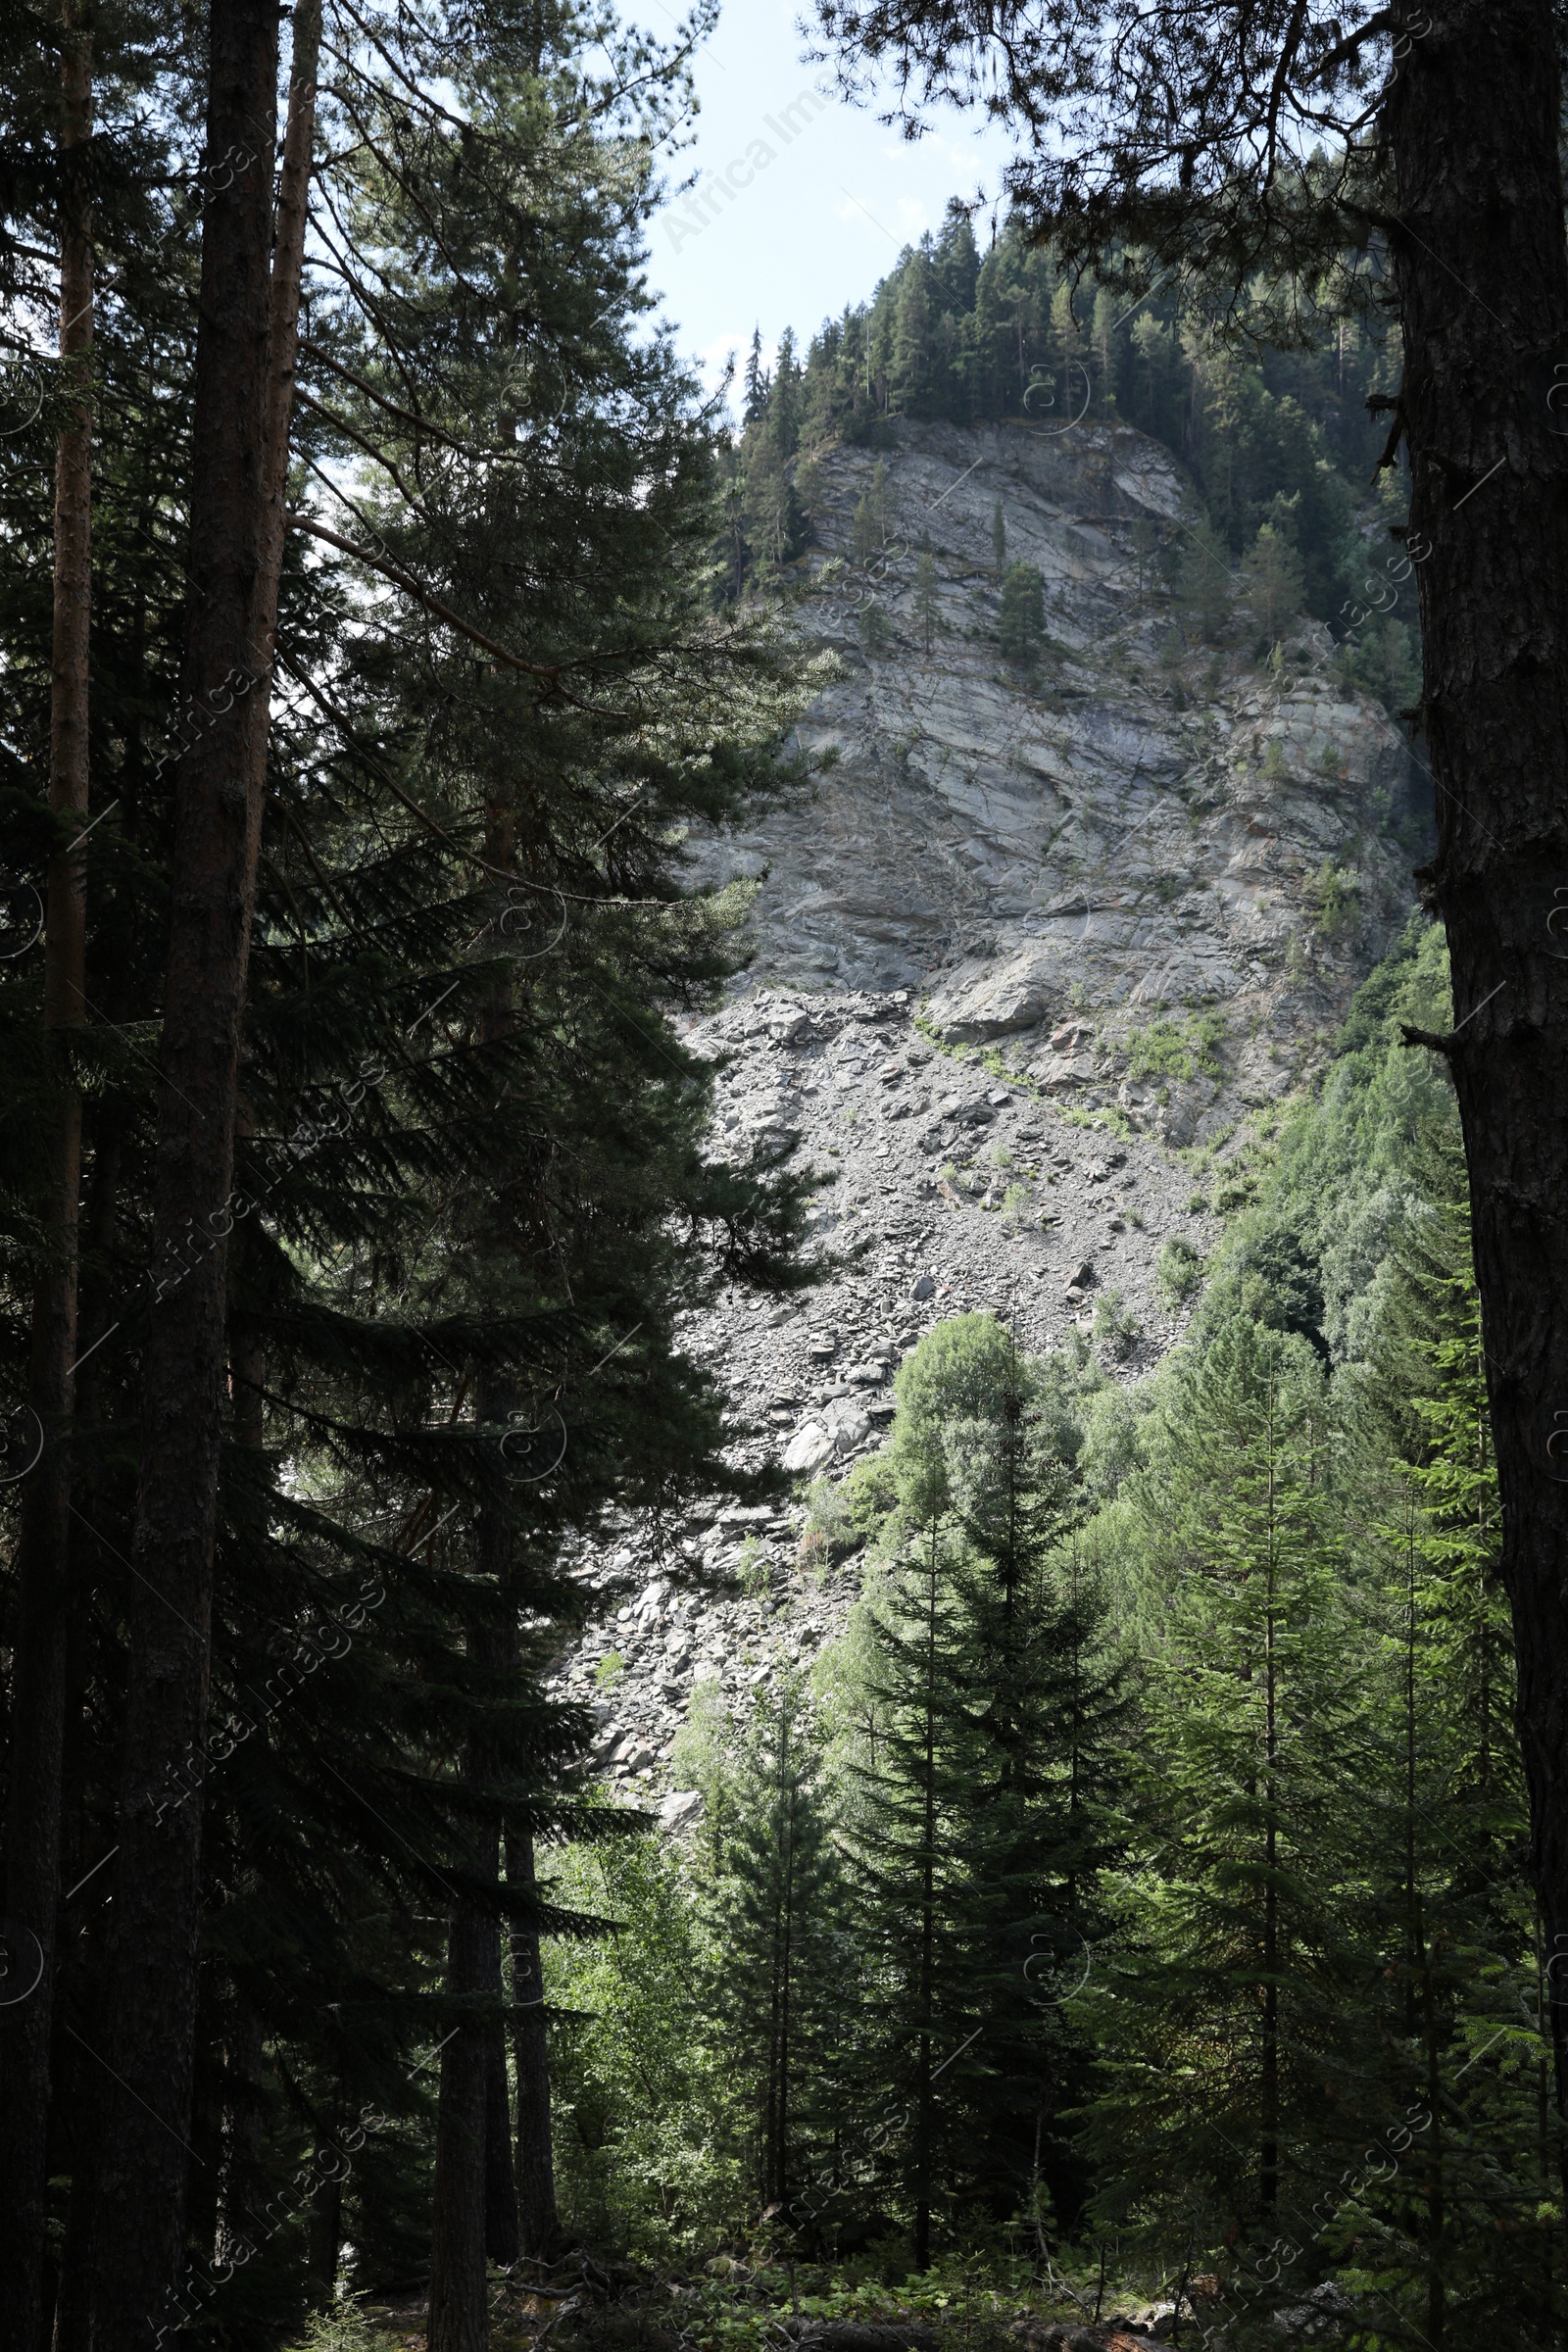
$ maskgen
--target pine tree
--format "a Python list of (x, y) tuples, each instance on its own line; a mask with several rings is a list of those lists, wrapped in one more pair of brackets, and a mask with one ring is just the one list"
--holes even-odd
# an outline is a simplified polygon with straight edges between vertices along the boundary
[(1210, 2245), (1235, 2229), (1269, 2233), (1298, 2185), (1297, 2143), (1344, 2145), (1359, 2119), (1339, 2079), (1339, 2009), (1350, 1979), (1351, 1941), (1337, 1889), (1355, 1841), (1355, 1798), (1339, 1766), (1366, 1703), (1335, 1581), (1336, 1544), (1324, 1483), (1330, 1446), (1319, 1371), (1305, 1344), (1235, 1316), (1172, 1396), (1139, 1507), (1159, 1514), (1160, 1630), (1148, 1665), (1147, 1727), (1133, 1801), (1140, 1865), (1125, 1886), (1125, 1957), (1084, 1996), (1101, 2040), (1106, 2087), (1096, 2104), (1094, 2141), (1111, 2165), (1102, 2209), (1162, 2208)]
[(1177, 603), (1189, 631), (1208, 643), (1216, 642), (1230, 613), (1230, 576), (1227, 551), (1210, 525), (1203, 520), (1189, 530), (1183, 550), (1177, 576)]
[(1087, 2051), (1068, 2024), (1060, 2003), (1083, 1980), (1107, 1920), (1099, 1887), (1113, 1846), (1114, 1748), (1127, 1717), (1118, 1669), (1105, 1653), (1103, 1596), (1072, 1539), (1083, 1509), (1079, 1484), (1049, 1407), (1014, 1353), (986, 1414), (953, 1425), (946, 1440), (964, 1549), (956, 1582), (963, 1616), (966, 1687), (983, 1740), (982, 1761), (954, 1826), (966, 1868), (965, 1904), (976, 2013), (985, 2016), (985, 2031), (965, 2064), (962, 2090), (971, 2117), (965, 2155), (971, 2184), (999, 2221), (1029, 2209), (1043, 2234), (1047, 2188), (1068, 2230), (1076, 2224), (1083, 2183), (1066, 2119), (1087, 2088)]
[(1271, 646), (1278, 642), (1301, 611), (1304, 600), (1304, 574), (1298, 558), (1282, 530), (1273, 523), (1261, 524), (1242, 565), (1245, 598), (1256, 630)]
[(1064, 1544), (1076, 1514), (1072, 1475), (1057, 1446), (1039, 1378), (990, 1317), (969, 1316), (938, 1328), (903, 1366), (890, 1467), (898, 1497), (899, 1563), (871, 1613), (866, 1693), (877, 1718), (875, 1748), (859, 1751), (850, 1834), (869, 1917), (868, 2062), (880, 2101), (897, 2116), (878, 2154), (907, 2204), (916, 2268), (928, 2265), (938, 2208), (982, 2205), (1000, 2220), (1039, 2204), (1043, 2180), (1070, 2217), (1081, 2193), (1056, 2122), (1082, 2085), (1082, 2063), (1059, 2008), (1099, 1920), (1097, 1879), (1105, 1857), (1106, 1748), (1119, 1717), (1113, 1680), (1098, 1655), (1098, 1602)]
[(744, 374), (743, 425), (748, 426), (763, 422), (767, 415), (771, 383), (762, 360), (760, 326), (755, 326)]
[[(557, 1558), (564, 1536), (696, 1482), (726, 1481), (717, 1395), (677, 1353), (674, 1319), (716, 1279), (782, 1272), (789, 1211), (775, 1175), (704, 1163), (707, 1078), (666, 1021), (731, 967), (727, 928), (667, 871), (670, 829), (768, 783), (791, 710), (786, 662), (745, 629), (713, 646), (700, 579), (712, 529), (713, 421), (669, 358), (635, 333), (633, 231), (603, 196), (605, 134), (569, 74), (540, 91), (504, 41), (468, 57), (463, 99), (484, 125), (470, 142), (441, 106), (405, 106), (367, 53), (356, 87), (373, 137), (322, 169), (337, 220), (404, 258), (396, 292), (357, 309), (351, 271), (317, 287), (296, 509), (323, 562), (302, 562), (303, 528), (282, 549), (279, 698), (270, 733), (223, 1311), (225, 1412), (215, 1552), (208, 1729), (136, 1801), (172, 1851), (200, 1849), (207, 1953), (197, 1974), (188, 2249), (206, 2267), (220, 2230), (235, 2274), (185, 2279), (178, 2309), (222, 2294), (221, 2324), (292, 2326), (302, 2289), (291, 2244), (258, 2220), (272, 2190), (368, 2102), (382, 2109), (346, 2193), (322, 2180), (311, 2196), (311, 2268), (329, 2289), (344, 2230), (407, 2269), (432, 2121), (421, 2063), (435, 2042), (478, 2058), (447, 2120), (483, 2127), (482, 2203), (496, 2207), (501, 1921), (527, 1942), (553, 1915), (529, 1847), (572, 1823), (586, 1721), (541, 1697), (543, 1669), (584, 1604)], [(91, 1536), (73, 1626), (63, 1859), (86, 1900), (63, 1950), (61, 1996), (74, 2022), (51, 2125), (69, 2188), (58, 2316), (65, 2341), (81, 2338), (106, 2178), (126, 2156), (107, 2123), (105, 1929), (133, 1577), (126, 1563), (154, 1164), (146, 1061), (106, 1029), (86, 1134), (75, 1492)], [(98, 343), (105, 408), (94, 534), (93, 755), (99, 796), (122, 808), (97, 830), (87, 993), (136, 1027), (158, 1014), (172, 814), (165, 760), (185, 589), (172, 540), (188, 497), (189, 240), (169, 238), (170, 274), (112, 304)], [(11, 494), (21, 566), (5, 589), (19, 722), (35, 731), (48, 681), (34, 657), (48, 577), (48, 509)], [(7, 774), (8, 849), (39, 836), (26, 762)], [(485, 2248), (466, 2235), (455, 2311), (471, 2331)], [(167, 1312), (179, 1313), (186, 1277), (159, 1261)], [(464, 268), (431, 261), (431, 210)], [(9, 1019), (31, 973), (5, 966)], [(519, 183), (552, 190), (516, 215)]]
[(872, 1976), (865, 2005), (875, 2085), (869, 2105), (888, 2119), (871, 2156), (874, 2176), (890, 2177), (910, 2219), (912, 2265), (923, 2272), (931, 2264), (933, 2209), (961, 2159), (958, 2111), (937, 2093), (937, 2074), (955, 2061), (976, 2033), (969, 1990), (963, 1861), (952, 1829), (983, 1746), (967, 1703), (961, 1628), (952, 1591), (953, 1538), (935, 1512), (906, 1550), (874, 1622), (876, 1659), (871, 1694), (879, 1715), (878, 1756), (858, 1766), (857, 1872)]
[(1044, 581), (1038, 566), (1022, 562), (1013, 562), (1004, 575), (999, 606), (998, 640), (1004, 659), (1022, 668), (1031, 669), (1037, 662), (1045, 636)]
[(754, 2118), (760, 2208), (790, 2208), (827, 2143), (822, 2103), (823, 2078), (834, 2062), (830, 2022), (842, 2003), (843, 1887), (822, 1788), (821, 1740), (808, 1729), (804, 1689), (787, 1678), (757, 1713), (736, 1769), (728, 1777), (725, 1832), (712, 1906), (717, 1943), (725, 1958), (714, 1998)]
[(995, 564), (1000, 574), (1004, 562), (1006, 551), (1006, 533), (1002, 502), (999, 498), (994, 505), (991, 528), (991, 535)]
[[(1563, 2142), (1542, 2132), (1550, 2048), (1538, 1924), (1508, 1863), (1527, 1822), (1523, 1779), (1512, 1732), (1513, 1661), (1498, 1569), (1500, 1526), (1467, 1217), (1455, 1193), (1442, 1191), (1404, 1248), (1394, 1319), (1416, 1324), (1417, 1391), (1404, 1407), (1419, 1442), (1399, 1472), (1383, 1534), (1386, 1567), (1378, 1614), (1388, 1704), (1362, 1774), (1376, 1788), (1382, 1823), (1368, 1865), (1366, 1936), (1387, 1957), (1361, 2053), (1368, 2115), (1403, 2100), (1423, 2120), (1419, 2154), (1398, 2180), (1366, 2189), (1333, 2234), (1336, 2250), (1384, 2280), (1435, 2343), (1505, 2304), (1549, 2335), (1554, 2304), (1549, 2214), (1562, 2194)], [(1428, 1156), (1428, 1176), (1451, 1189), (1461, 1173), (1452, 1150)]]

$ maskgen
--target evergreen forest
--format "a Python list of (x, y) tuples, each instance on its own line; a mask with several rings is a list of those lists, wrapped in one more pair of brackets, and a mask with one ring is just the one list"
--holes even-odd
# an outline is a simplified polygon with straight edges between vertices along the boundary
[[(991, 1314), (940, 1320), (900, 1366), (886, 1443), (842, 1479), (743, 1468), (720, 1373), (685, 1338), (698, 1312), (811, 1289), (810, 1170), (778, 1139), (715, 1148), (712, 1064), (685, 1027), (745, 980), (748, 886), (699, 887), (687, 846), (816, 788), (794, 730), (832, 669), (791, 621), (822, 453), (920, 418), (969, 427), (1079, 406), (1162, 440), (1191, 472), (1208, 520), (1179, 592), (1197, 610), (1206, 563), (1344, 638), (1370, 524), (1404, 526), (1401, 470), (1377, 467), (1401, 359), (1366, 252), (1333, 259), (1269, 349), (1214, 334), (1175, 281), (1132, 304), (1028, 226), (953, 208), (858, 309), (747, 361), (729, 399), (706, 391), (650, 291), (648, 246), (712, 8), (642, 33), (592, 0), (37, 0), (0, 30), (0, 638), (8, 691), (0, 748), (0, 2352), (1004, 2352), (1010, 2344), (1547, 2348), (1568, 2331), (1568, 2151), (1551, 2031), (1553, 1943), (1523, 1862), (1530, 1827), (1464, 1149), (1443, 1040), (1454, 1017), (1443, 926), (1419, 912), (1357, 996), (1320, 1084), (1258, 1121), (1214, 1257), (1166, 1253), (1186, 1341), (1137, 1384), (1090, 1334), (1033, 1355)], [(548, 1686), (586, 1622), (585, 1546), (710, 1501), (790, 1498), (803, 1510), (792, 1592), (852, 1591), (848, 1631), (742, 1715), (699, 1683), (671, 1768), (702, 1802), (676, 1837), (594, 1772), (594, 1714)], [(1398, 712), (1421, 692), (1413, 605), (1355, 636), (1343, 674)], [(1013, 581), (1004, 627), (1038, 637), (1039, 579)]]

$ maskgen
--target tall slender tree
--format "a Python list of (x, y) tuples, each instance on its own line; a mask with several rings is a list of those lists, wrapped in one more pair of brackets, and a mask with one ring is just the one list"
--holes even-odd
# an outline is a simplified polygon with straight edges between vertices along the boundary
[(275, 0), (215, 0), (209, 22), (208, 158), (191, 454), (190, 549), (191, 607), (184, 685), (190, 734), (178, 760), (170, 943), (165, 994), (154, 1248), (159, 1273), (142, 1365), (143, 1438), (133, 1554), (140, 1595), (131, 1626), (112, 1973), (114, 2079), (96, 2258), (95, 2327), (120, 2330), (126, 2345), (151, 2345), (181, 2260), (200, 1920), (200, 1805), (185, 1805), (165, 1825), (156, 1792), (188, 1757), (205, 1755), (219, 1460), (225, 1363), (225, 1234), (231, 1228), (239, 1054), (260, 833), (266, 724), (249, 698), (269, 696), (278, 575), (269, 524), (281, 500), (292, 388), (292, 350), (314, 121), (315, 60), (308, 8), (291, 115), (282, 230), (274, 261), (272, 182), (280, 14)]
[(0, 2094), (11, 2122), (0, 2154), (0, 2201), (12, 2218), (0, 2263), (0, 2335), (29, 2351), (39, 2340), (49, 2118), (72, 1576), (71, 1518), (83, 1101), (75, 1054), (86, 1017), (86, 834), (89, 792), (93, 267), (90, 150), (93, 89), (91, 14), (79, 0), (64, 0), (60, 46), (59, 350), (67, 406), (56, 448), (49, 806), (58, 827), (48, 867), (43, 1005), (49, 1108), (42, 1137), (44, 1260), (33, 1289), (28, 1395), (42, 1452), (24, 1491), (17, 1561), (18, 1590), (5, 1851), (7, 1911), (24, 1940), (10, 1964), (33, 1988), (0, 2044)]
[(821, 1788), (821, 1741), (812, 1738), (804, 1690), (788, 1680), (759, 1712), (729, 1787), (714, 1922), (726, 1968), (715, 2000), (749, 2089), (758, 2157), (756, 2175), (761, 2209), (789, 2209), (824, 2141), (821, 2087), (830, 2060), (828, 2020), (839, 2001), (841, 1878)]

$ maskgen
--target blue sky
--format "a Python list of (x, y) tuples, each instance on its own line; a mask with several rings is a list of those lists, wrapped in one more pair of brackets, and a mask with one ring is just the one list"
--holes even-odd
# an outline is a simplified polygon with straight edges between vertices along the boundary
[[(800, 0), (726, 0), (717, 29), (698, 59), (696, 141), (672, 159), (671, 186), (699, 174), (694, 197), (669, 203), (651, 225), (649, 276), (685, 355), (697, 358), (709, 382), (715, 380), (731, 347), (744, 354), (757, 323), (770, 352), (786, 324), (807, 339), (825, 317), (868, 296), (905, 244), (940, 224), (950, 195), (996, 197), (1006, 143), (978, 121), (949, 112), (927, 137), (910, 144), (877, 121), (874, 107), (858, 108), (838, 98), (828, 66), (806, 61)], [(660, 33), (672, 27), (681, 0), (644, 0), (631, 11)], [(985, 243), (989, 224), (976, 219), (976, 234)]]

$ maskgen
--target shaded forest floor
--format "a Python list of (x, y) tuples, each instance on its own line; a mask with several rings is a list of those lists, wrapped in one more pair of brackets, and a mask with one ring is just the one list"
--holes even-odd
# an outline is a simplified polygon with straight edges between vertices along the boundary
[[(1179, 2317), (1168, 2287), (1162, 2296), (1107, 2273), (1085, 2281), (1068, 2278), (1053, 2265), (1045, 2278), (1017, 2262), (956, 2261), (896, 2284), (854, 2275), (863, 2264), (835, 2268), (719, 2256), (691, 2271), (662, 2271), (574, 2251), (554, 2265), (524, 2262), (491, 2277), (492, 2352), (1125, 2352), (1152, 2342), (1202, 2344), (1224, 2317), (1217, 2279), (1187, 2281)], [(305, 2339), (309, 2352), (423, 2352), (426, 2322), (425, 2296), (413, 2295), (340, 2305)], [(1340, 2341), (1339, 2313), (1314, 2298), (1313, 2307), (1275, 2320), (1274, 2341)]]

